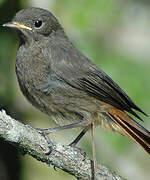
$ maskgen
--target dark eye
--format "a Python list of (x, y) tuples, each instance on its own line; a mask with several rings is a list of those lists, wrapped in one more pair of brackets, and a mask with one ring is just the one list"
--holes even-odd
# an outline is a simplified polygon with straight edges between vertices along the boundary
[(41, 20), (37, 20), (36, 22), (35, 20), (35, 26), (36, 28), (40, 28), (42, 25), (42, 21)]

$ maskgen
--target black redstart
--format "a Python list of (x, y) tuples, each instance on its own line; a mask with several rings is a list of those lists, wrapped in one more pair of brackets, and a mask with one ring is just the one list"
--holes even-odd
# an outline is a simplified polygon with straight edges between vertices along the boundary
[(70, 145), (75, 146), (88, 129), (92, 128), (92, 136), (94, 132), (94, 125), (101, 125), (114, 131), (116, 131), (134, 140), (139, 144), (150, 154), (150, 132), (143, 127), (127, 114), (127, 112), (133, 114), (136, 118), (141, 119), (136, 113), (135, 110), (136, 110), (146, 115), (110, 77), (99, 68), (90, 60), (85, 56), (70, 42), (63, 29), (53, 14), (46, 10), (38, 8), (29, 8), (20, 11), (16, 14), (12, 21), (3, 25), (4, 26), (17, 30), (20, 40), (19, 48), (16, 57), (16, 72), (20, 88), (24, 95), (36, 108), (52, 117), (60, 125), (59, 127), (42, 130), (40, 130), (47, 134), (59, 130), (78, 127), (83, 127), (83, 131), (79, 135)]

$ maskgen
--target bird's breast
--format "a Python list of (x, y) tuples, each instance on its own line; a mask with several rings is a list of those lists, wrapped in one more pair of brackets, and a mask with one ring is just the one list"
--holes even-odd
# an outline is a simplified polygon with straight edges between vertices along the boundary
[[(44, 101), (45, 97), (45, 93), (42, 92), (43, 87), (47, 84), (48, 78), (46, 77), (50, 76), (48, 73), (48, 65), (45, 60), (44, 57), (41, 52), (41, 49), (37, 50), (37, 48), (33, 53), (33, 48), (31, 47), (20, 46), (20, 47), (18, 50), (16, 58), (16, 73), (21, 91), (32, 104), (41, 110), (44, 111), (44, 106), (46, 106), (45, 102)], [(50, 93), (49, 95), (49, 101), (50, 99)]]

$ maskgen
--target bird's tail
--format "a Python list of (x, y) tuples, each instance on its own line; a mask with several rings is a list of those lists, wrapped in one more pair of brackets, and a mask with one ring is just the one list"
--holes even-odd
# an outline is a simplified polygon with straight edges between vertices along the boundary
[(150, 132), (143, 127), (135, 121), (129, 116), (124, 112), (113, 107), (112, 109), (112, 106), (109, 110), (109, 112), (107, 114), (109, 117), (114, 123), (118, 127), (119, 131), (120, 132), (124, 135), (128, 136), (129, 137), (133, 140), (139, 144), (144, 148), (146, 152), (150, 154)]

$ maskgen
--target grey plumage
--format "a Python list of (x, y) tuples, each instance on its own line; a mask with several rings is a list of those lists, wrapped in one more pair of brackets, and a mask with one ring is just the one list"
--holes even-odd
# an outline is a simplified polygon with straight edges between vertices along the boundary
[(149, 142), (150, 134), (141, 125), (140, 128), (136, 122), (125, 113), (128, 112), (141, 119), (134, 110), (136, 110), (146, 115), (110, 77), (99, 68), (90, 60), (85, 56), (70, 42), (63, 29), (55, 17), (48, 11), (38, 8), (28, 8), (17, 13), (11, 23), (6, 24), (6, 26), (17, 29), (20, 39), (20, 43), (16, 58), (16, 73), (20, 87), (23, 93), (33, 105), (43, 112), (53, 117), (59, 125), (64, 125), (74, 123), (78, 123), (78, 126), (88, 127), (93, 122), (98, 125), (102, 125), (106, 127), (119, 132), (130, 137), (142, 145), (147, 152), (150, 153), (150, 147)]

